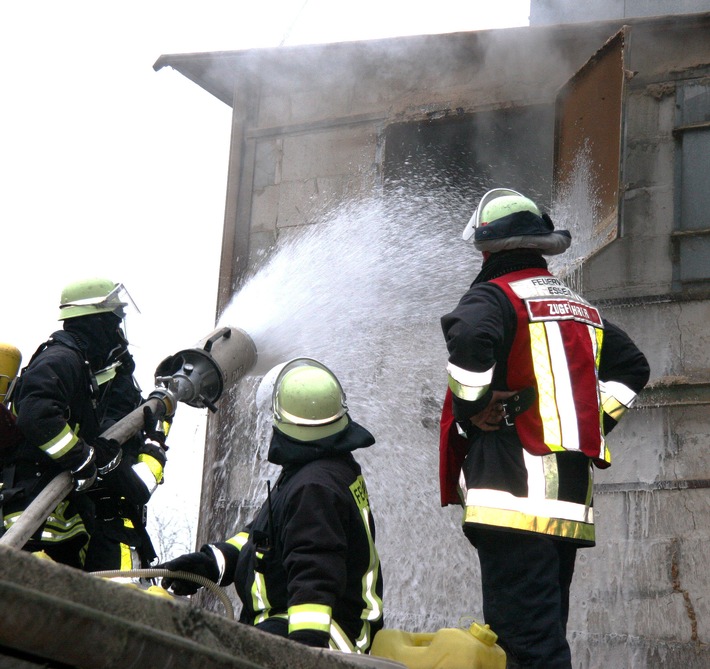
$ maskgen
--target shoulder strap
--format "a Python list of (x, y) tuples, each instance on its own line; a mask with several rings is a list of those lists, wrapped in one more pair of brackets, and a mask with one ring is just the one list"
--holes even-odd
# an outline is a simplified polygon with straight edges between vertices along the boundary
[(53, 345), (60, 344), (64, 345), (77, 353), (81, 360), (91, 392), (92, 401), (95, 406), (98, 393), (98, 384), (94, 375), (91, 370), (90, 364), (83, 349), (73, 334), (62, 330), (55, 332), (44, 342), (39, 346), (32, 356), (27, 364), (22, 369), (18, 377), (18, 383), (21, 383), (21, 376), (28, 368), (36, 358), (48, 348)]

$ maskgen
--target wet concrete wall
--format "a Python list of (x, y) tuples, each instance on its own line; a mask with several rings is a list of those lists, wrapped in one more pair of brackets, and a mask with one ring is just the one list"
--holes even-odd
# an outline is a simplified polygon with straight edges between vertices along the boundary
[[(708, 276), (692, 282), (679, 281), (677, 242), (678, 155), (677, 118), (678, 89), (690, 80), (706, 80), (710, 73), (708, 18), (689, 17), (680, 26), (661, 21), (632, 21), (623, 127), (620, 235), (586, 261), (569, 279), (639, 343), (652, 365), (652, 384), (611, 438), (615, 465), (598, 476), (595, 500), (599, 545), (580, 554), (568, 629), (577, 667), (707, 667), (710, 583), (703, 563), (710, 543), (707, 445), (709, 435)], [(248, 267), (257, 272), (271, 248), (286, 245), (300, 227), (319, 221), (320, 212), (382, 188), (381, 175), (387, 158), (386, 129), (389, 124), (439, 119), (521, 105), (553, 105), (556, 91), (622, 24), (611, 22), (580, 27), (520, 29), (220, 56), (212, 60), (228, 92), (234, 84), (234, 125), (219, 307), (226, 310)], [(437, 422), (445, 385), (445, 351), (437, 318), (453, 306), (475, 274), (478, 261), (470, 247), (453, 247), (475, 203), (471, 198), (442, 219), (453, 250), (441, 269), (432, 255), (411, 254), (412, 261), (435, 268), (441, 282), (440, 299), (407, 318), (388, 318), (387, 309), (353, 325), (367, 334), (368, 353), (348, 360), (349, 341), (336, 343), (324, 361), (341, 370), (354, 418), (374, 431), (379, 444), (360, 457), (370, 489), (386, 583), (386, 625), (418, 631), (457, 625), (461, 616), (482, 617), (476, 555), (460, 533), (460, 511), (438, 506)], [(255, 438), (254, 392), (259, 379), (247, 379), (224, 400), (230, 406), (210, 420), (199, 541), (227, 536), (248, 519), (263, 498), (268, 468)], [(169, 63), (188, 72), (190, 61)]]
[(595, 506), (598, 522), (598, 547), (580, 561), (574, 592), (577, 605), (572, 612), (573, 642), (578, 656), (599, 654), (600, 660), (589, 660), (589, 666), (601, 666), (604, 657), (610, 666), (702, 666), (709, 661), (704, 649), (710, 632), (709, 583), (705, 562), (709, 547), (710, 467), (707, 451), (710, 440), (710, 360), (707, 324), (710, 268), (702, 281), (679, 281), (680, 267), (674, 237), (684, 225), (679, 214), (679, 191), (684, 187), (679, 169), (683, 151), (681, 102), (683, 87), (707, 77), (710, 54), (705, 25), (694, 40), (672, 39), (672, 33), (633, 31), (630, 37), (623, 160), (622, 236), (584, 264), (581, 283), (586, 294), (602, 306), (610, 319), (622, 323), (634, 336), (651, 363), (652, 379), (631, 417), (612, 434), (615, 458), (611, 469), (598, 476)]

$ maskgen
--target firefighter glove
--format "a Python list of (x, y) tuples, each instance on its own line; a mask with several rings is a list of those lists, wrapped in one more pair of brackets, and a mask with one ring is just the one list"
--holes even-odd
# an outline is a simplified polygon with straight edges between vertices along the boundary
[(166, 444), (167, 429), (169, 426), (169, 421), (163, 421), (156, 417), (150, 406), (145, 405), (143, 409), (144, 421), (144, 433), (146, 440), (151, 440), (157, 442), (165, 451), (169, 450)]
[(139, 449), (139, 453), (147, 455), (155, 459), (160, 464), (161, 468), (164, 468), (167, 460), (165, 450), (159, 442), (154, 440), (147, 436)]
[(74, 490), (77, 492), (83, 492), (89, 489), (93, 484), (97, 477), (97, 469), (94, 450), (92, 447), (88, 447), (85, 452), (85, 459), (74, 468), (70, 470), (74, 481)]
[[(204, 577), (216, 583), (220, 581), (220, 571), (214, 554), (210, 546), (205, 546), (201, 551), (183, 555), (158, 566), (157, 568), (173, 571), (182, 571)], [(167, 590), (171, 589), (177, 595), (183, 596), (195, 594), (201, 585), (195, 582), (171, 577), (163, 577), (161, 583), (162, 587)]]
[(121, 445), (117, 440), (98, 437), (93, 442), (93, 446), (95, 451), (96, 463), (99, 475), (103, 476), (107, 474), (118, 466), (122, 459), (123, 453)]

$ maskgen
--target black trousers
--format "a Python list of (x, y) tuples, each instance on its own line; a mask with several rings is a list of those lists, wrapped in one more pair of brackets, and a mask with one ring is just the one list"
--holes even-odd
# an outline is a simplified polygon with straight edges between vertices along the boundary
[(519, 667), (527, 669), (571, 669), (571, 653), (566, 637), (566, 629), (569, 610), (569, 595), (574, 569), (577, 548), (574, 544), (540, 535), (464, 527), (465, 534), (477, 549), (480, 562), (484, 619), (499, 637), (498, 642), (510, 657), (508, 667)]

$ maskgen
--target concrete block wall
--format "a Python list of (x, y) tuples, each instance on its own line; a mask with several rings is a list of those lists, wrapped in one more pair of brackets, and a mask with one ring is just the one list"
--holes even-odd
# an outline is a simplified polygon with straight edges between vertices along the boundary
[(707, 458), (710, 435), (708, 419), (710, 357), (705, 325), (710, 308), (706, 291), (690, 293), (676, 283), (672, 237), (676, 224), (678, 142), (673, 132), (677, 119), (677, 88), (705, 72), (710, 64), (706, 40), (698, 41), (696, 51), (659, 27), (640, 37), (631, 27), (626, 104), (622, 178), (624, 187), (620, 238), (588, 261), (582, 271), (582, 290), (606, 307), (607, 316), (627, 329), (647, 355), (652, 371), (650, 387), (641, 397), (633, 414), (611, 436), (614, 457), (613, 468), (596, 476), (595, 510), (599, 544), (581, 564), (574, 586), (575, 604), (571, 617), (573, 647), (580, 667), (613, 666), (638, 667), (703, 667), (710, 661), (706, 652), (710, 614), (707, 597), (710, 587), (704, 556), (710, 552), (710, 465)]
[(661, 16), (671, 14), (684, 14), (705, 12), (710, 10), (710, 6), (706, 0), (595, 0), (591, 2), (580, 2), (576, 0), (531, 0), (530, 7), (530, 25), (543, 25), (573, 23), (639, 17)]

